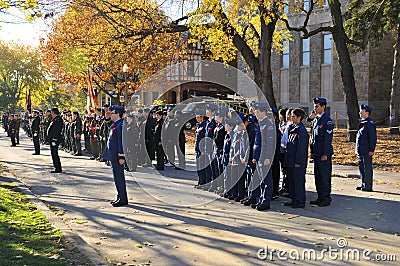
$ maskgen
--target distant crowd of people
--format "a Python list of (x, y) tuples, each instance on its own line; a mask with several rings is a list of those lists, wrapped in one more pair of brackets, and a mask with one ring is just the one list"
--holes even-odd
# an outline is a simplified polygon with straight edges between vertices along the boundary
[[(334, 124), (326, 112), (327, 100), (323, 98), (313, 98), (314, 108), (312, 113), (308, 116), (303, 109), (274, 108), (270, 109), (267, 103), (260, 102), (251, 104), (248, 114), (238, 113), (231, 109), (220, 107), (213, 103), (207, 104), (204, 110), (196, 110), (195, 148), (198, 182), (194, 187), (218, 193), (223, 197), (242, 203), (260, 211), (269, 209), (271, 201), (283, 196), (292, 199), (284, 204), (293, 208), (304, 208), (306, 204), (305, 177), (309, 155), (313, 161), (317, 198), (309, 203), (321, 207), (329, 206), (331, 202), (331, 181), (333, 148), (332, 144)], [(156, 169), (162, 171), (165, 166), (174, 166), (178, 171), (186, 168), (185, 150), (186, 139), (184, 129), (185, 120), (181, 111), (167, 110), (153, 111), (147, 108), (126, 112), (123, 107), (105, 105), (86, 114), (81, 119), (79, 112), (66, 110), (61, 112), (56, 108), (42, 112), (34, 110), (31, 115), (25, 114), (23, 119), (14, 114), (4, 113), (2, 119), (3, 126), (11, 140), (11, 147), (19, 144), (19, 128), (23, 127), (28, 135), (32, 137), (35, 150), (34, 155), (40, 155), (40, 143), (50, 145), (55, 173), (62, 173), (62, 168), (58, 153), (58, 148), (77, 156), (81, 156), (84, 149), (92, 158), (111, 165), (118, 193), (117, 200), (110, 202), (116, 207), (128, 204), (125, 183), (124, 171), (136, 171), (138, 166), (147, 167), (153, 166), (151, 161), (156, 160)], [(357, 189), (364, 191), (372, 191), (372, 159), (376, 144), (376, 128), (369, 116), (373, 109), (367, 105), (360, 105), (360, 125), (358, 130), (356, 146), (362, 183)], [(309, 136), (309, 132), (302, 122), (306, 119), (311, 123), (311, 140)], [(125, 135), (125, 147), (121, 147), (123, 135)], [(84, 143), (83, 150), (81, 146), (82, 135)]]

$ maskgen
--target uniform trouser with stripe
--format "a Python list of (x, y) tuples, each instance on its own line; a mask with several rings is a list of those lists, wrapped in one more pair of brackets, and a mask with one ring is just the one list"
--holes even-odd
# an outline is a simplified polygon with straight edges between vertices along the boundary
[(360, 174), (362, 182), (362, 187), (366, 188), (364, 189), (372, 190), (373, 184), (373, 171), (372, 160), (372, 156), (368, 155), (358, 155), (358, 161)]
[(331, 183), (332, 163), (332, 159), (329, 155), (327, 159), (328, 160), (323, 161), (321, 160), (321, 156), (314, 156), (314, 173), (316, 188), (318, 196), (318, 200), (321, 201), (331, 201)]
[(126, 184), (124, 172), (124, 165), (120, 165), (118, 161), (110, 161), (113, 174), (115, 184), (117, 191), (117, 200), (118, 200), (123, 203), (128, 203), (128, 199), (126, 189)]
[(306, 178), (305, 180), (306, 170), (306, 166), (298, 168), (292, 167), (288, 167), (289, 189), (290, 187), (290, 197), (292, 201), (292, 204), (299, 205), (303, 207), (305, 206), (306, 198), (305, 186)]

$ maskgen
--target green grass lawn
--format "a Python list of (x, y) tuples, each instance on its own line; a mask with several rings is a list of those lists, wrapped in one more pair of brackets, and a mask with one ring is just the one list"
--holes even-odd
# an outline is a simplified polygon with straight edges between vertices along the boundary
[(68, 265), (67, 261), (59, 255), (62, 247), (59, 243), (62, 234), (57, 230), (53, 228), (44, 215), (36, 209), (35, 204), (30, 201), (16, 186), (10, 183), (0, 183), (0, 265)]

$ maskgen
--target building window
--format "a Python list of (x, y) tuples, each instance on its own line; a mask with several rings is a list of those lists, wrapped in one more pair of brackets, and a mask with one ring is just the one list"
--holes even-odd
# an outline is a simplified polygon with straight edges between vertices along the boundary
[(323, 64), (331, 64), (332, 62), (332, 34), (327, 34), (323, 35)]
[(159, 95), (159, 92), (152, 92), (152, 102), (153, 102), (158, 99)]
[(187, 62), (187, 75), (190, 76), (195, 76), (195, 71), (194, 60), (191, 60)]
[(284, 68), (289, 68), (289, 41), (284, 41), (283, 44), (282, 58), (282, 62), (281, 67)]
[(302, 62), (302, 66), (309, 66), (310, 64), (310, 39), (308, 38), (306, 39), (302, 39), (301, 57)]
[(142, 103), (145, 107), (146, 106), (148, 105), (147, 92), (142, 92)]
[(308, 12), (310, 9), (310, 1), (308, 0), (304, 0), (303, 7), (304, 10)]

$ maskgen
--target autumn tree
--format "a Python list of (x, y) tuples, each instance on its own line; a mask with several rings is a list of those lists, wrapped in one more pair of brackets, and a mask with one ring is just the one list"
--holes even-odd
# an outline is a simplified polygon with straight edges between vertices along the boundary
[(390, 132), (393, 134), (399, 134), (400, 116), (400, 58), (400, 2), (396, 0), (375, 0), (365, 1), (357, 0), (350, 2), (346, 15), (346, 27), (351, 37), (362, 41), (365, 48), (368, 43), (375, 45), (379, 45), (385, 36), (393, 34), (396, 41), (394, 54), (394, 58), (392, 74), (392, 82), (390, 104)]
[[(56, 78), (70, 83), (77, 83), (79, 88), (85, 86), (87, 79), (87, 68), (91, 67), (99, 75), (95, 76), (98, 82), (114, 82), (118, 89), (122, 87), (117, 84), (121, 80), (117, 78), (122, 71), (122, 66), (126, 63), (130, 68), (131, 74), (136, 74), (139, 69), (142, 80), (166, 65), (183, 49), (178, 45), (179, 37), (173, 34), (155, 34), (151, 33), (137, 37), (127, 35), (126, 27), (132, 30), (140, 31), (162, 23), (166, 20), (165, 15), (160, 11), (155, 3), (143, 1), (104, 1), (100, 0), (82, 1), (77, 0), (72, 3), (61, 17), (57, 18), (53, 24), (51, 32), (41, 46), (42, 55), (48, 69)], [(130, 87), (132, 91), (138, 86), (137, 80), (131, 79)]]
[(25, 99), (26, 90), (30, 90), (33, 99), (43, 99), (45, 87), (43, 85), (45, 80), (42, 65), (38, 51), (32, 47), (19, 44), (0, 42), (0, 105), (3, 110), (9, 110), (14, 111), (17, 105), (23, 108), (25, 103), (22, 99)]

